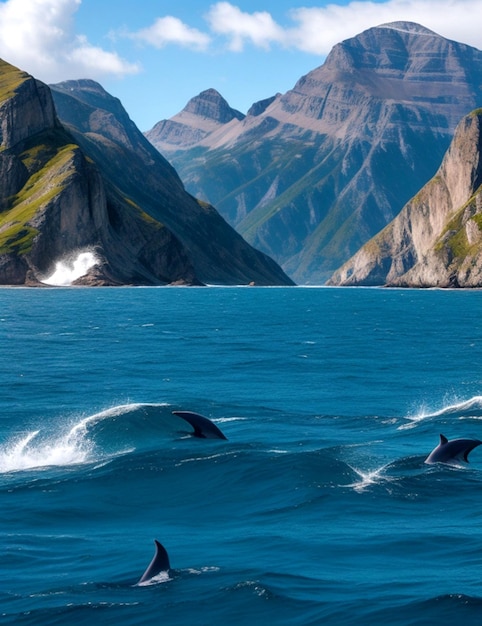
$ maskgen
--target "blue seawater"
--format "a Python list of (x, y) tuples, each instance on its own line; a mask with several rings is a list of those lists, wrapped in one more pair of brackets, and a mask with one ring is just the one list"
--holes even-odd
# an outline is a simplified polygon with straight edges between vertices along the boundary
[[(0, 497), (1, 501), (0, 622), (5, 624), (226, 625), (425, 625), (480, 624), (482, 607), (482, 446), (471, 453), (469, 465), (428, 465), (423, 462), (443, 434), (450, 438), (482, 436), (482, 291), (298, 288), (213, 288), (60, 288), (0, 290), (0, 336), (2, 407), (0, 418)], [(229, 440), (204, 440), (189, 436), (190, 426), (171, 412), (175, 410), (193, 410), (213, 419)], [(135, 586), (154, 554), (154, 539), (161, 541), (169, 552), (172, 570), (146, 586)]]

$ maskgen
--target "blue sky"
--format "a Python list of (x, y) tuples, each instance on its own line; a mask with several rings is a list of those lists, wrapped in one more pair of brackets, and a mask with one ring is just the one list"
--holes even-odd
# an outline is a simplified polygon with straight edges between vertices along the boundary
[(233, 107), (245, 112), (253, 102), (290, 89), (300, 77), (321, 64), (333, 45), (372, 26), (391, 21), (406, 20), (417, 22), (444, 36), (482, 49), (482, 0), (359, 0), (355, 1), (261, 0), (216, 1), (202, 0), (10, 0), (0, 0), (0, 57), (48, 83), (77, 78), (93, 78), (120, 99), (131, 117), (141, 130), (148, 130), (159, 120), (170, 117), (182, 109), (188, 100), (203, 90), (212, 87), (218, 90)]

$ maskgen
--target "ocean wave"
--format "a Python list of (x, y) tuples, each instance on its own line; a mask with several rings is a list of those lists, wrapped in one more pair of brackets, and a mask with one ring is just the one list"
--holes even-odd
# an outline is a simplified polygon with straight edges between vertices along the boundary
[(5, 473), (57, 466), (70, 466), (88, 463), (102, 463), (110, 459), (136, 451), (156, 450), (170, 441), (189, 436), (192, 429), (184, 420), (172, 414), (172, 407), (165, 403), (151, 404), (134, 403), (115, 406), (89, 416), (55, 425), (50, 425), (12, 437), (0, 445), (0, 473)]
[(480, 611), (482, 607), (482, 598), (455, 593), (449, 593), (435, 597), (390, 607), (385, 609), (379, 609), (371, 612), (367, 611), (366, 624), (370, 618), (372, 623), (389, 623), (395, 626), (404, 626), (409, 623), (414, 624), (446, 624), (457, 623), (476, 624), (480, 622)]

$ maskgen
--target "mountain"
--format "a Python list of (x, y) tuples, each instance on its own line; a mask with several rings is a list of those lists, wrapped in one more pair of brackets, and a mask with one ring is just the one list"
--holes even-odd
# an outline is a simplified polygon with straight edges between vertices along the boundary
[(380, 285), (412, 287), (482, 287), (482, 109), (478, 109), (462, 119), (456, 130), (454, 137), (437, 173), (405, 206), (396, 218), (383, 230), (366, 244), (341, 268), (334, 274), (329, 283), (335, 285)]
[(190, 104), (171, 121), (181, 125), (175, 139), (162, 124), (146, 134), (176, 168), (188, 190), (196, 196), (213, 203), (224, 217), (251, 243), (273, 257), (297, 282), (322, 283), (369, 239), (394, 218), (406, 203), (436, 171), (449, 145), (458, 121), (482, 102), (482, 52), (472, 47), (448, 40), (416, 23), (396, 22), (372, 28), (335, 46), (323, 64), (299, 80), (292, 90), (252, 106), (246, 117), (214, 122)]
[(178, 114), (169, 120), (164, 120), (156, 124), (146, 135), (150, 142), (154, 144), (162, 154), (164, 143), (168, 151), (174, 146), (186, 147), (195, 145), (219, 128), (233, 120), (243, 120), (245, 116), (238, 111), (231, 108), (223, 97), (215, 89), (208, 89), (190, 100), (186, 107)]
[(93, 285), (141, 284), (154, 285), (171, 283), (200, 284), (205, 282), (234, 284), (254, 282), (258, 284), (292, 284), (273, 261), (247, 244), (220, 216), (212, 206), (198, 201), (186, 192), (175, 171), (133, 124), (119, 102), (93, 81), (78, 81), (61, 84), (53, 89), (7, 63), (0, 61), (0, 179), (2, 184), (0, 198), (0, 284), (38, 284), (52, 274), (60, 262), (68, 266), (82, 254), (90, 253), (96, 262), (78, 282)]

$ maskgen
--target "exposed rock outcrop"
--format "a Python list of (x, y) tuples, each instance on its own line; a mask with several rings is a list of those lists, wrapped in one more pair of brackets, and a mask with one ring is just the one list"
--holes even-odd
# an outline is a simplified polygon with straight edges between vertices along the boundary
[(449, 145), (458, 120), (482, 103), (482, 51), (448, 40), (421, 26), (406, 22), (396, 22), (372, 28), (335, 46), (323, 65), (300, 79), (293, 89), (251, 112), (243, 120), (233, 119), (205, 133), (199, 117), (189, 117), (189, 133), (173, 140), (167, 132), (150, 138), (172, 162), (190, 193), (213, 203), (222, 214), (247, 240), (276, 259), (297, 282), (322, 283), (369, 239), (393, 219), (407, 202), (436, 171)]
[(3, 79), (2, 89), (3, 93), (0, 105), (0, 143), (3, 149), (8, 149), (31, 136), (44, 131), (59, 126), (49, 88), (44, 84), (5, 62), (0, 59), (0, 73)]
[(258, 116), (264, 113), (267, 108), (274, 102), (276, 98), (280, 97), (282, 95), (279, 93), (274, 96), (270, 97), (254, 103), (249, 109), (247, 115), (250, 116)]
[(329, 285), (380, 285), (414, 287), (482, 287), (482, 108), (464, 117), (458, 126), (452, 142), (436, 175), (407, 204), (396, 218), (383, 230), (366, 244), (331, 277)]

